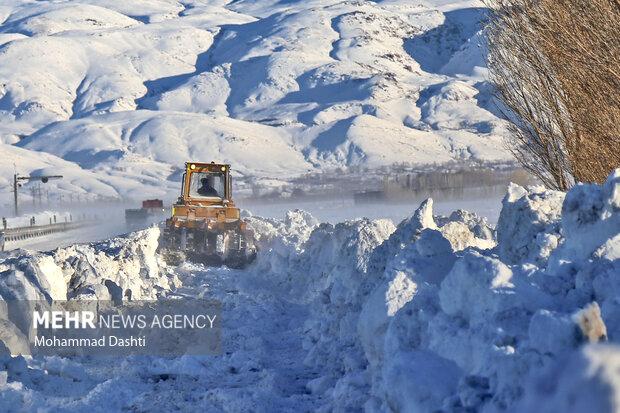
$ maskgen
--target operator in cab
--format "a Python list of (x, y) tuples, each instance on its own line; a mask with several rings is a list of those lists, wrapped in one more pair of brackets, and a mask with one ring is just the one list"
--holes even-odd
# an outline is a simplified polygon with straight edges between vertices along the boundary
[(208, 176), (200, 179), (201, 187), (197, 191), (198, 194), (205, 197), (221, 197), (217, 190), (215, 188), (215, 176)]

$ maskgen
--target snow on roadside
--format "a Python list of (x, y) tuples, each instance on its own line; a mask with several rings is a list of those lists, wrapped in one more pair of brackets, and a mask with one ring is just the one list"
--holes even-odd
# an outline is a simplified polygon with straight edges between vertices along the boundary
[[(21, 250), (14, 250), (3, 254), (0, 264), (0, 301), (16, 300), (43, 301), (78, 299), (114, 300), (131, 299), (155, 299), (173, 287), (180, 285), (178, 278), (160, 271), (155, 252), (159, 235), (159, 228), (151, 228), (131, 234), (128, 238), (116, 238), (90, 245), (76, 245), (64, 248), (60, 248), (48, 253), (38, 253)], [(25, 320), (20, 317), (9, 316), (5, 307), (0, 313), (0, 318), (5, 325), (10, 326), (14, 324), (26, 335), (29, 330), (30, 320), (27, 315)], [(14, 348), (7, 346), (12, 353)]]
[[(0, 383), (0, 406), (57, 407), (60, 400), (71, 401), (80, 412), (94, 408), (107, 388), (124, 391), (117, 409), (138, 409), (154, 394), (159, 406), (233, 411), (274, 406), (287, 411), (303, 405), (305, 409), (328, 411), (366, 410), (371, 411), (583, 411), (586, 406), (595, 411), (615, 411), (620, 401), (619, 348), (620, 324), (620, 169), (602, 185), (579, 185), (566, 194), (537, 188), (509, 187), (496, 230), (483, 219), (462, 210), (445, 217), (434, 215), (432, 199), (423, 203), (412, 216), (395, 227), (390, 221), (364, 219), (335, 224), (321, 224), (304, 211), (292, 211), (282, 220), (248, 217), (259, 237), (260, 252), (256, 263), (244, 271), (209, 269), (188, 265), (175, 269), (164, 267), (155, 253), (157, 228), (97, 244), (78, 245), (39, 255), (20, 251), (5, 254), (0, 264), (0, 295), (27, 297), (107, 298), (121, 290), (121, 298), (153, 298), (167, 294), (205, 294), (222, 301), (230, 321), (224, 331), (224, 355), (206, 360), (186, 356), (172, 360), (126, 360), (124, 370), (111, 368), (95, 361), (5, 358), (6, 383)], [(54, 370), (54, 363), (61, 363), (67, 371), (46, 382), (60, 384), (70, 374), (76, 376), (76, 393), (48, 398), (49, 388), (36, 383), (42, 369)], [(145, 371), (179, 371), (179, 365), (189, 379), (157, 384)], [(16, 349), (24, 342), (4, 343)], [(19, 323), (6, 324), (14, 332)]]
[[(536, 397), (526, 399), (526, 404), (540, 411), (578, 411), (580, 407), (568, 408), (571, 396), (579, 401), (575, 406), (585, 406), (592, 396), (584, 392), (573, 394), (551, 384), (559, 382), (560, 366), (575, 358), (581, 361), (570, 363), (575, 370), (561, 372), (581, 377), (592, 386), (601, 388), (612, 387), (607, 393), (599, 392), (594, 397), (606, 397), (595, 402), (611, 407), (599, 411), (612, 411), (620, 377), (609, 369), (593, 375), (589, 372), (604, 358), (611, 360), (620, 353), (616, 346), (582, 348), (582, 343), (606, 339), (605, 334), (589, 334), (589, 326), (603, 323), (595, 315), (586, 322), (573, 315), (594, 301), (600, 304), (610, 340), (615, 341), (620, 337), (615, 279), (620, 275), (617, 245), (613, 240), (620, 232), (619, 170), (603, 186), (579, 185), (567, 194), (539, 189), (511, 187), (504, 200), (497, 230), (498, 246), (490, 250), (470, 246), (453, 252), (438, 239), (429, 250), (436, 256), (421, 266), (416, 266), (417, 256), (402, 260), (402, 252), (388, 253), (405, 271), (391, 271), (389, 261), (382, 281), (358, 318), (360, 336), (372, 376), (371, 397), (365, 406), (370, 410), (423, 411), (444, 410), (501, 411), (521, 403), (522, 396), (535, 390)], [(426, 243), (435, 230), (429, 218), (419, 237), (409, 248)], [(565, 380), (567, 386), (575, 386), (575, 381)], [(542, 404), (549, 405), (549, 409), (539, 409)]]
[[(71, 221), (73, 216), (68, 212), (46, 211), (36, 212), (37, 213), (26, 214), (16, 217), (6, 218), (8, 228), (23, 227), (31, 226), (31, 219), (35, 217), (35, 225), (47, 225), (52, 223), (59, 223)], [(54, 222), (54, 216), (57, 221)]]

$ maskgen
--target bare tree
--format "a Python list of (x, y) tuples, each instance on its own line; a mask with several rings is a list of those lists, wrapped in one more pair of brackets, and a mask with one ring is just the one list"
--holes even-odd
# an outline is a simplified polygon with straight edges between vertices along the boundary
[(576, 181), (591, 182), (602, 182), (613, 168), (620, 167), (620, 0), (486, 0), (492, 10), (488, 28), (488, 63), (491, 75), (506, 116), (511, 122), (511, 137), (510, 148), (518, 161), (549, 187), (566, 190)]

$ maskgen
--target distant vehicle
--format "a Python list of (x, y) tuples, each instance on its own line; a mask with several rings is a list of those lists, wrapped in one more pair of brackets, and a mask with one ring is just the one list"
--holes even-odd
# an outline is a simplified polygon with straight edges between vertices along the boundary
[(142, 201), (142, 207), (138, 209), (125, 209), (125, 220), (128, 226), (132, 229), (136, 229), (147, 226), (153, 222), (158, 218), (163, 218), (167, 208), (164, 208), (163, 201), (159, 199), (151, 199)]
[(240, 218), (240, 210), (234, 204), (232, 197), (232, 184), (230, 174), (230, 165), (226, 164), (186, 162), (182, 183), (181, 195), (173, 206), (172, 215), (166, 222), (160, 238), (159, 249), (168, 264), (177, 265), (187, 259), (212, 265), (224, 264), (236, 268), (243, 267), (254, 260), (256, 253), (254, 234), (245, 221)]

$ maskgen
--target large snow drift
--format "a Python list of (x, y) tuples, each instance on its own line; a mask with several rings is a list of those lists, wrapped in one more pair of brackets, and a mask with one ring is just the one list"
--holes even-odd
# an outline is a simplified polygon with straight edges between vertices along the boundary
[[(491, 94), (485, 78), (484, 42), (480, 32), (485, 10), (479, 0), (350, 2), (336, 0), (288, 1), (64, 0), (49, 2), (10, 0), (0, 6), (0, 154), (11, 158), (21, 174), (58, 169), (66, 180), (52, 183), (73, 194), (85, 191), (113, 197), (171, 196), (177, 191), (178, 169), (186, 159), (231, 162), (237, 175), (288, 178), (305, 172), (354, 166), (374, 168), (400, 164), (423, 165), (458, 161), (505, 162), (512, 158), (502, 149), (503, 123), (489, 104)], [(0, 185), (7, 184), (14, 165), (0, 165)]]
[[(509, 187), (496, 230), (476, 215), (460, 210), (447, 217), (433, 215), (432, 200), (425, 201), (412, 216), (395, 227), (389, 220), (359, 220), (336, 224), (321, 224), (304, 211), (289, 212), (284, 220), (249, 218), (259, 237), (261, 249), (256, 263), (245, 272), (188, 265), (166, 269), (155, 253), (157, 228), (98, 244), (66, 248), (42, 255), (17, 252), (2, 257), (0, 280), (1, 297), (108, 298), (112, 291), (131, 291), (134, 298), (173, 295), (211, 296), (223, 302), (224, 330), (224, 355), (209, 358), (143, 359), (120, 360), (116, 368), (95, 360), (6, 357), (0, 403), (5, 409), (71, 406), (73, 410), (96, 411), (102, 392), (121, 392), (111, 400), (113, 409), (141, 410), (147, 403), (164, 410), (200, 408), (217, 411), (271, 410), (374, 411), (547, 411), (552, 412), (617, 411), (620, 395), (620, 283), (620, 169), (602, 185), (579, 185), (566, 194), (537, 188)], [(18, 335), (20, 323), (4, 318), (4, 345), (15, 352), (23, 342), (7, 339)], [(69, 378), (74, 383), (72, 391), (62, 388)], [(50, 388), (65, 389), (51, 397)]]

